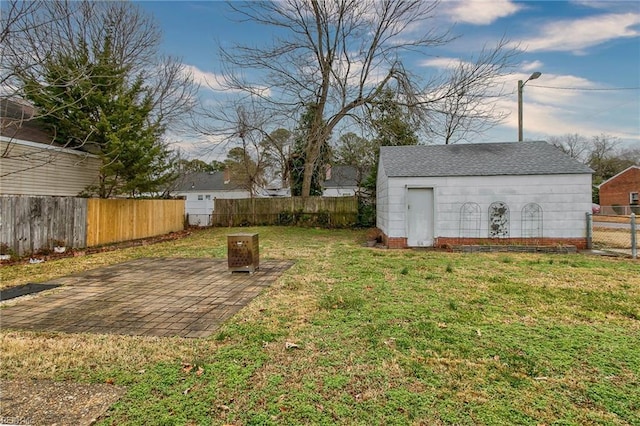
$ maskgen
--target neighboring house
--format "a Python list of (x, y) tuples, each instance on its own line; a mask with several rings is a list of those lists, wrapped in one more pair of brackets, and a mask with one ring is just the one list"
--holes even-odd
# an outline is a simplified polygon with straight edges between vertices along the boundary
[(230, 174), (226, 171), (217, 171), (215, 172), (201, 172), (193, 173), (180, 177), (172, 194), (178, 196), (185, 198), (185, 212), (188, 216), (190, 225), (203, 226), (208, 226), (210, 223), (210, 217), (215, 209), (215, 199), (220, 198), (227, 199), (248, 198), (251, 196), (250, 192), (241, 185), (230, 181)]
[(568, 244), (582, 248), (586, 247), (586, 213), (591, 212), (591, 180), (593, 171), (546, 142), (502, 143), (385, 147), (381, 148), (377, 182), (377, 226), (382, 232), (385, 243), (391, 248), (430, 246), (443, 247), (457, 244), (490, 243), (531, 244), (539, 245)]
[(598, 186), (601, 209), (601, 213), (630, 214), (632, 209), (636, 214), (640, 214), (640, 166), (632, 166), (603, 182)]
[(61, 147), (53, 143), (53, 135), (40, 126), (33, 118), (33, 109), (25, 104), (2, 99), (0, 105), (0, 195), (23, 195), (76, 196), (88, 186), (98, 182), (101, 163), (98, 156), (78, 150)]
[(357, 170), (355, 167), (346, 165), (336, 165), (334, 166), (328, 165), (325, 170), (325, 180), (321, 183), (322, 191), (322, 196), (327, 197), (355, 196), (359, 191), (357, 175)]

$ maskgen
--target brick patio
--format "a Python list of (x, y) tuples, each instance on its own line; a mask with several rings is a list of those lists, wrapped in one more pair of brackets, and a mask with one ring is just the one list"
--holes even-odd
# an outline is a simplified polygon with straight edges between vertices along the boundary
[(0, 311), (2, 329), (11, 329), (67, 332), (158, 336), (176, 336), (194, 338), (209, 336), (223, 323), (269, 286), (293, 264), (288, 261), (261, 261), (259, 270), (252, 274), (240, 272), (232, 273), (228, 272), (226, 260), (161, 258), (144, 258), (68, 276), (46, 282), (63, 286), (51, 291), (6, 307)]

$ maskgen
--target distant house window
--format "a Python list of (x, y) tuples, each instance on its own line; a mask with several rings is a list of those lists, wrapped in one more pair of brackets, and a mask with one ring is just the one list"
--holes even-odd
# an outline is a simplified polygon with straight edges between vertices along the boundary
[(631, 192), (630, 195), (630, 204), (639, 204), (639, 193), (637, 192)]
[(203, 200), (203, 195), (198, 195), (197, 199), (200, 201), (201, 200)]
[(206, 195), (205, 198), (207, 200), (211, 200), (211, 195)]

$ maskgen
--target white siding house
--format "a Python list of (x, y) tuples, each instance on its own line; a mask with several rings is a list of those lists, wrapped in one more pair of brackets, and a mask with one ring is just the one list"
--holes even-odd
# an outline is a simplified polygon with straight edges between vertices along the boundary
[(327, 166), (325, 172), (325, 180), (321, 183), (322, 191), (322, 196), (327, 197), (355, 196), (360, 190), (358, 183), (358, 173), (356, 167), (345, 165), (336, 165), (334, 166)]
[(43, 127), (37, 120), (33, 119), (33, 108), (26, 104), (4, 99), (0, 99), (0, 195), (74, 196), (78, 196), (87, 186), (98, 184), (101, 161), (98, 156), (79, 149), (71, 149), (57, 145), (54, 140), (53, 132)]
[(591, 212), (591, 180), (592, 170), (545, 142), (520, 142), (514, 143), (463, 144), (457, 145), (381, 147), (377, 184), (377, 225), (389, 247), (441, 247), (482, 242), (537, 245), (570, 244), (583, 249), (586, 245), (586, 213)]
[(172, 193), (177, 196), (185, 197), (185, 212), (188, 216), (190, 225), (201, 226), (208, 226), (210, 223), (210, 219), (215, 209), (215, 202), (216, 198), (229, 199), (249, 198), (251, 194), (239, 184), (231, 182), (228, 173), (221, 171), (214, 172), (201, 172), (188, 174), (180, 178), (176, 188)]
[(98, 156), (80, 151), (16, 139), (11, 139), (0, 136), (0, 151), (6, 154), (0, 157), (0, 195), (77, 196), (88, 186), (97, 184), (101, 162)]

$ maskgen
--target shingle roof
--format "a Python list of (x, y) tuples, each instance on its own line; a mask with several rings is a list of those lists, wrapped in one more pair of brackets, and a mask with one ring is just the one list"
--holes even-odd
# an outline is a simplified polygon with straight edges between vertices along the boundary
[(405, 146), (381, 147), (380, 160), (388, 177), (448, 176), (480, 176), (513, 175), (568, 174), (594, 173), (591, 169), (553, 146), (543, 141), (535, 142), (486, 143), (474, 144)]
[(225, 173), (222, 171), (217, 171), (215, 172), (203, 172), (191, 173), (180, 177), (176, 183), (176, 187), (175, 191), (181, 192), (198, 191), (209, 191), (232, 190), (240, 190), (244, 189), (241, 185), (236, 182), (229, 182), (225, 184)]
[(26, 103), (13, 101), (5, 98), (0, 98), (0, 135), (9, 138), (41, 143), (50, 144), (54, 141), (54, 136), (53, 132), (49, 130), (38, 120), (33, 118), (34, 114), (34, 108)]
[(325, 180), (322, 184), (323, 187), (328, 188), (336, 188), (355, 187), (358, 185), (357, 178), (357, 170), (355, 167), (348, 165), (335, 165), (331, 167), (331, 174), (330, 179)]

